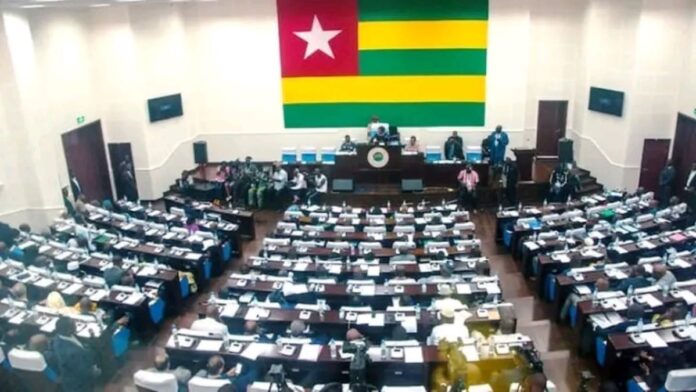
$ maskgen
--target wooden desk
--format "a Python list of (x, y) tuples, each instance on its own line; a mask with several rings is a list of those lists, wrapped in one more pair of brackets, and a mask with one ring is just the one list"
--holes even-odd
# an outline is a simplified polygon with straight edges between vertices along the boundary
[[(213, 205), (203, 204), (198, 204), (194, 203), (193, 209), (196, 210), (203, 212), (213, 213), (221, 215), (222, 220), (238, 224), (241, 235), (249, 239), (254, 240), (255, 238), (255, 227), (254, 212), (240, 209), (230, 209)], [(165, 205), (168, 212), (173, 207), (184, 208), (187, 202), (181, 197), (176, 195), (169, 195), (164, 197)]]

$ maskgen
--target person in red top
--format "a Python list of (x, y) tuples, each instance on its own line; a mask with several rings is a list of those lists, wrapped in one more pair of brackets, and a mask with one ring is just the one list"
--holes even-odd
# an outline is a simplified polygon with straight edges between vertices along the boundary
[(460, 193), (460, 202), (466, 209), (470, 209), (476, 212), (477, 205), (476, 188), (479, 181), (479, 177), (477, 172), (473, 170), (471, 165), (467, 164), (466, 168), (460, 171), (457, 178), (460, 186), (459, 195)]

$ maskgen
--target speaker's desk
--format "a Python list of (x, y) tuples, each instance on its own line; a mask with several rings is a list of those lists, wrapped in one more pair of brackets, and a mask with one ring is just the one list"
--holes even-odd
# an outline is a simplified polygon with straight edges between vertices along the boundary
[[(403, 152), (401, 146), (376, 146), (364, 144), (358, 144), (356, 154), (337, 154), (335, 164), (333, 168), (328, 165), (322, 165), (327, 175), (331, 179), (341, 178), (352, 179), (358, 184), (399, 184), (404, 179), (422, 179), (425, 187), (454, 187), (457, 183), (456, 177), (466, 164), (461, 162), (432, 163), (426, 162), (423, 153), (411, 153)], [(489, 166), (486, 162), (472, 164), (479, 175), (481, 186), (488, 186)]]

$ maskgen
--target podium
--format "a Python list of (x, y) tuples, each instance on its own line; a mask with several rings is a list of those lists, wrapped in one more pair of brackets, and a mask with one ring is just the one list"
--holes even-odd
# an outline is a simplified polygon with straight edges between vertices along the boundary
[(403, 154), (401, 146), (383, 145), (379, 146), (364, 144), (359, 144), (355, 155), (337, 155), (333, 174), (333, 178), (352, 178), (357, 185), (364, 184), (379, 184), (400, 185), (402, 179), (410, 179), (423, 178), (423, 165), (424, 159), (422, 154)]
[(536, 149), (512, 149), (516, 157), (517, 165), (518, 169), (519, 181), (532, 181), (532, 169), (534, 156), (536, 155)]

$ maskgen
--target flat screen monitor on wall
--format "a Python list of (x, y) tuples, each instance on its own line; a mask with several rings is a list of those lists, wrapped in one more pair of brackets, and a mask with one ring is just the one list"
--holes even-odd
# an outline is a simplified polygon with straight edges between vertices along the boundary
[(624, 92), (594, 87), (590, 88), (589, 110), (595, 111), (620, 117), (622, 116), (623, 112)]
[(175, 117), (183, 116), (183, 111), (181, 93), (172, 95), (149, 99), (148, 102), (148, 106), (150, 122), (156, 122)]

